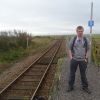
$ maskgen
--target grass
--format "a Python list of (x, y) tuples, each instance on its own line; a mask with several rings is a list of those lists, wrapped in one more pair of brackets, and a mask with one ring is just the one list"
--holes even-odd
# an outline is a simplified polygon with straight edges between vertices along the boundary
[(96, 65), (100, 65), (100, 54), (99, 56), (100, 52), (100, 35), (95, 35), (93, 36), (93, 40), (92, 45), (93, 43), (92, 48), (92, 59), (93, 61)]
[(50, 44), (53, 39), (52, 37), (35, 37), (34, 39), (33, 37), (32, 43), (30, 47), (26, 49), (21, 48), (15, 49), (9, 50), (11, 51), (4, 52), (0, 52), (0, 64), (5, 63), (10, 63), (20, 59), (24, 57), (26, 57), (34, 52), (37, 52), (42, 49), (46, 47)]
[(26, 50), (19, 48), (19, 49), (7, 51), (7, 52), (0, 53), (0, 63), (3, 63), (15, 61), (16, 59), (20, 59), (19, 58), (27, 55), (27, 50)]

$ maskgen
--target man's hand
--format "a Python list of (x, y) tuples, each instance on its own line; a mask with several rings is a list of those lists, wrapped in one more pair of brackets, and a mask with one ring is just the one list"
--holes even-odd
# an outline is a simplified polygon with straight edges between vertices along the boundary
[(88, 63), (88, 58), (85, 58), (85, 62)]

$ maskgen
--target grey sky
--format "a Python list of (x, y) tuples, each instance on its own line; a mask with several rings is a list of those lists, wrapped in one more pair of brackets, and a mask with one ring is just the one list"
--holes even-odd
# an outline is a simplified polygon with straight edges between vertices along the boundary
[[(74, 32), (77, 25), (82, 25), (85, 27), (85, 31), (86, 33), (89, 32), (89, 28), (87, 25), (88, 19), (89, 21), (90, 11), (90, 6), (91, 0), (0, 0), (0, 30), (11, 30), (15, 29), (24, 30), (33, 33), (34, 35), (41, 34), (53, 34), (55, 33), (59, 34), (68, 33), (72, 33)], [(93, 26), (94, 32), (99, 33), (100, 31), (99, 29), (100, 25), (100, 13), (98, 12), (100, 8), (100, 1), (98, 0), (94, 0), (94, 17), (95, 25), (94, 28)]]

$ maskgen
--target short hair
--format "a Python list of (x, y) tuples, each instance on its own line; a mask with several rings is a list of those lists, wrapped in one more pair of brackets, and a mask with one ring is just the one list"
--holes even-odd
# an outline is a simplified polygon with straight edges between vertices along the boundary
[(83, 26), (77, 26), (76, 30), (84, 30)]

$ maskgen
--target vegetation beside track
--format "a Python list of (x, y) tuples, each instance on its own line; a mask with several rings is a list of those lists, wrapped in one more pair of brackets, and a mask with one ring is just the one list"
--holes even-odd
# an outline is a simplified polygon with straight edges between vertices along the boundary
[[(48, 46), (54, 38), (55, 37), (51, 37), (49, 36), (45, 37), (37, 36), (33, 37), (26, 32), (16, 31), (15, 30), (12, 32), (1, 32), (0, 35), (0, 64), (5, 63), (10, 63), (20, 59), (34, 53), (35, 52), (36, 52)], [(27, 45), (27, 36), (28, 38), (28, 48)]]
[(98, 66), (100, 66), (100, 35), (93, 35), (92, 40), (92, 59), (94, 63)]

